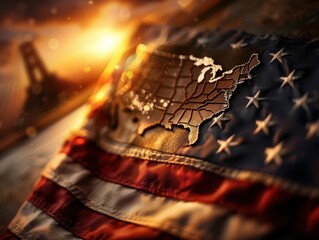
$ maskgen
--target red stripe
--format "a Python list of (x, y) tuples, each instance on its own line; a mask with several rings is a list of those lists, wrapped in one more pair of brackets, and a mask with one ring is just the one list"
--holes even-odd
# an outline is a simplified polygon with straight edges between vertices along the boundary
[(37, 183), (33, 192), (28, 198), (28, 200), (46, 213), (77, 236), (84, 239), (163, 239), (178, 239), (170, 235), (162, 232), (155, 229), (121, 221), (115, 219), (92, 210), (88, 208), (70, 193), (66, 190), (50, 180), (42, 177), (38, 183)]
[(19, 238), (9, 230), (6, 230), (2, 236), (0, 236), (0, 240), (18, 240), (21, 238)]
[(274, 186), (270, 187), (259, 183), (248, 181), (228, 179), (218, 175), (186, 166), (153, 162), (131, 157), (126, 157), (106, 152), (97, 146), (92, 142), (82, 137), (76, 137), (66, 143), (62, 151), (96, 175), (104, 180), (132, 187), (162, 196), (187, 201), (194, 201), (217, 204), (250, 216), (254, 216), (279, 226), (291, 227), (295, 230), (302, 232), (315, 233), (319, 235), (319, 203), (318, 199), (310, 199), (306, 197), (284, 191)]

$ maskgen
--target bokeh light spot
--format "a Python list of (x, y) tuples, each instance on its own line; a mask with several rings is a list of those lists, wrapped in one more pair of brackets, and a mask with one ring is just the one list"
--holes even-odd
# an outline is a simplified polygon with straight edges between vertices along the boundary
[(27, 128), (25, 132), (26, 134), (29, 138), (33, 138), (33, 137), (37, 136), (37, 131), (35, 127), (31, 126)]
[(56, 13), (57, 15), (57, 9), (56, 8), (52, 8), (51, 10), (51, 14), (55, 15)]
[(60, 44), (58, 40), (54, 38), (51, 38), (48, 42), (48, 46), (51, 50), (55, 50), (59, 48)]
[(121, 21), (125, 21), (129, 19), (131, 17), (131, 13), (130, 12), (127, 8), (123, 8), (119, 13), (119, 18)]
[(87, 66), (83, 68), (83, 72), (86, 73), (90, 73), (92, 70), (90, 66)]

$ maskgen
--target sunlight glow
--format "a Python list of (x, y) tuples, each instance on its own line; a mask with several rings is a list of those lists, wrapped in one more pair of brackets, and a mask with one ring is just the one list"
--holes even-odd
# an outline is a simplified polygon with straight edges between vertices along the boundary
[(93, 30), (86, 33), (83, 40), (85, 42), (83, 45), (83, 49), (84, 51), (96, 56), (109, 56), (117, 51), (118, 47), (120, 49), (123, 42), (124, 34), (121, 32), (117, 32), (113, 30), (107, 30), (102, 29), (104, 30)]
[(91, 110), (96, 109), (103, 105), (107, 101), (112, 101), (111, 96), (114, 89), (113, 90), (114, 86), (112, 85), (113, 84), (109, 82), (107, 83), (106, 83), (99, 88), (97, 90), (91, 97), (88, 102), (89, 102)]
[[(50, 37), (38, 42), (41, 55), (45, 56), (44, 62), (48, 65), (48, 68), (54, 70), (59, 69), (59, 74), (66, 79), (76, 79), (75, 74), (86, 73), (84, 74), (91, 73), (105, 65), (119, 52), (122, 52), (127, 46), (126, 42), (130, 32), (126, 29), (115, 29), (109, 26), (103, 27), (99, 25), (88, 28), (78, 28), (74, 26), (65, 27), (63, 34), (52, 34)], [(56, 42), (55, 39), (62, 39), (63, 36), (63, 45)]]

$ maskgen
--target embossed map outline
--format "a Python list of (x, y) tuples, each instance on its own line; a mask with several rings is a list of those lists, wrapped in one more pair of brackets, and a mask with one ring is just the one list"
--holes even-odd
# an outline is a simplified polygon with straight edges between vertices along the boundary
[(122, 85), (117, 95), (118, 102), (122, 109), (132, 111), (134, 119), (138, 119), (138, 125), (137, 132), (141, 135), (147, 130), (155, 126), (162, 126), (166, 129), (171, 130), (173, 126), (181, 126), (186, 129), (189, 129), (188, 139), (190, 146), (198, 140), (200, 125), (204, 122), (218, 115), (226, 110), (229, 106), (229, 101), (238, 84), (243, 82), (251, 77), (250, 73), (260, 62), (256, 53), (252, 54), (247, 62), (240, 65), (235, 66), (231, 69), (220, 73), (222, 66), (215, 64), (214, 59), (209, 57), (197, 58), (193, 56), (180, 55), (176, 55), (156, 50), (154, 51), (143, 48), (143, 51), (139, 50), (137, 52), (135, 67), (124, 72), (121, 79)]

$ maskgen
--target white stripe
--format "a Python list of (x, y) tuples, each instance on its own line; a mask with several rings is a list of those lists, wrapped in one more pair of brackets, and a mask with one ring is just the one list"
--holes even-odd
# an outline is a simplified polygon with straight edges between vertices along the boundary
[[(106, 151), (110, 153), (117, 154), (123, 156), (134, 157), (155, 162), (166, 163), (189, 166), (198, 169), (210, 172), (229, 178), (240, 180), (247, 180), (260, 182), (268, 186), (272, 186), (274, 185), (284, 190), (301, 195), (313, 198), (319, 198), (319, 190), (317, 187), (313, 187), (301, 184), (272, 175), (266, 173), (256, 172), (257, 171), (241, 170), (222, 166), (193, 157), (191, 157), (158, 151), (137, 146), (132, 145), (128, 143), (122, 143), (109, 139), (106, 137), (99, 137), (98, 145)], [(87, 128), (80, 132), (78, 134), (89, 138), (94, 135), (92, 130)]]
[(225, 235), (229, 239), (253, 239), (258, 238), (268, 233), (272, 229), (269, 225), (231, 212), (223, 208), (208, 204), (193, 202), (178, 201), (174, 199), (161, 197), (131, 188), (125, 187), (121, 185), (107, 182), (97, 178), (79, 164), (62, 154), (61, 154), (48, 165), (43, 174), (46, 177), (54, 181), (61, 186), (67, 189), (89, 208), (99, 212), (121, 220), (155, 228), (172, 234), (182, 238), (193, 239), (224, 239)]
[(80, 239), (75, 236), (60, 225), (53, 219), (48, 215), (29, 202), (25, 202), (21, 207), (15, 217), (10, 224), (8, 228), (16, 235), (20, 238), (24, 240), (44, 239), (57, 240), (65, 239), (70, 240), (75, 240)]

